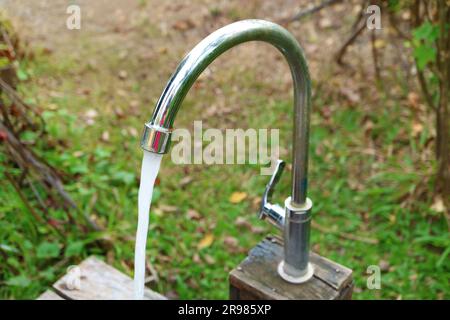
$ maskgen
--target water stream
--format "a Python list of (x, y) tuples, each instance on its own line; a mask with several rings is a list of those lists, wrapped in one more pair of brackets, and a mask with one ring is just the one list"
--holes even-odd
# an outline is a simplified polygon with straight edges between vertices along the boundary
[(146, 243), (149, 225), (149, 218), (153, 189), (160, 166), (162, 158), (162, 155), (144, 151), (144, 153), (141, 170), (141, 175), (138, 199), (138, 224), (136, 236), (134, 270), (134, 295), (135, 299), (143, 299), (144, 294), (145, 282), (146, 258)]

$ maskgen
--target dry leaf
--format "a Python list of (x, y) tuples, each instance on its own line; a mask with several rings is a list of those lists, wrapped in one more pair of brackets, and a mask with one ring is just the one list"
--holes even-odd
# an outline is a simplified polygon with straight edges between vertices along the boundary
[(178, 211), (178, 208), (175, 206), (161, 204), (161, 205), (158, 206), (158, 210), (159, 209), (163, 212), (169, 213)]
[(252, 233), (256, 234), (260, 234), (264, 233), (266, 229), (263, 227), (257, 226), (253, 226), (249, 229), (251, 229)]
[(235, 192), (230, 196), (229, 201), (232, 203), (236, 204), (241, 202), (247, 197), (247, 193), (243, 192)]
[(236, 226), (241, 227), (249, 228), (249, 229), (251, 228), (251, 224), (244, 218), (242, 217), (238, 217), (235, 222)]
[(346, 87), (344, 87), (340, 89), (341, 92), (349, 101), (353, 103), (357, 103), (361, 101), (361, 97), (358, 92), (355, 91), (350, 88)]
[(386, 42), (385, 41), (381, 39), (377, 39), (374, 43), (375, 48), (377, 49), (381, 49), (385, 47), (386, 46)]
[(214, 236), (210, 233), (209, 233), (205, 235), (198, 244), (198, 246), (197, 246), (199, 250), (209, 247), (213, 243), (214, 239)]
[(198, 220), (202, 217), (201, 216), (197, 211), (193, 209), (189, 209), (187, 212), (187, 217), (192, 220)]
[(123, 70), (121, 70), (118, 75), (121, 80), (122, 78), (122, 80), (127, 78), (128, 74), (127, 71)]
[(194, 180), (193, 179), (191, 176), (186, 176), (184, 177), (179, 181), (179, 185), (182, 187), (186, 186), (187, 185)]
[(417, 137), (423, 130), (423, 126), (422, 124), (418, 122), (414, 122), (412, 125), (412, 133), (414, 137)]
[(93, 109), (90, 109), (86, 111), (84, 115), (85, 121), (87, 125), (93, 125), (95, 123), (95, 119), (98, 115), (97, 111)]
[(235, 237), (230, 236), (226, 236), (224, 239), (224, 244), (232, 248), (236, 248), (237, 247), (239, 242), (238, 241)]
[(325, 17), (319, 20), (319, 26), (322, 28), (328, 28), (332, 26), (333, 24), (331, 20), (332, 19), (329, 19)]
[(185, 31), (194, 27), (195, 25), (195, 24), (192, 20), (188, 19), (184, 20), (181, 20), (174, 23), (173, 28), (177, 30), (184, 31)]
[(408, 95), (407, 100), (408, 98), (408, 102), (412, 107), (417, 108), (419, 104), (420, 100), (420, 98), (418, 94), (414, 92), (409, 92)]
[(385, 272), (389, 271), (390, 267), (390, 265), (389, 261), (385, 260), (381, 260), (379, 263), (379, 264), (381, 271)]
[(440, 197), (436, 197), (434, 202), (432, 206), (431, 205), (431, 209), (439, 213), (445, 212), (446, 208), (444, 204), (444, 202), (442, 198)]
[(108, 131), (104, 131), (101, 136), (101, 140), (105, 142), (108, 142), (110, 138), (110, 135)]
[(216, 260), (211, 256), (209, 255), (205, 255), (204, 258), (205, 262), (209, 265), (211, 265), (215, 264)]
[(139, 133), (138, 132), (136, 128), (132, 127), (128, 128), (128, 130), (131, 136), (136, 137), (137, 137)]
[(195, 253), (192, 260), (193, 260), (194, 263), (199, 264), (202, 262), (199, 255), (196, 253)]
[(252, 208), (256, 209), (260, 208), (261, 204), (261, 197), (257, 197), (253, 199), (252, 202)]

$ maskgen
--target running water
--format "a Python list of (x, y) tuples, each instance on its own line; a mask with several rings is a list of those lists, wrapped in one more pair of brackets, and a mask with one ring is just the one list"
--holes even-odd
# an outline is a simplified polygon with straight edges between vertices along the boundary
[(162, 155), (144, 151), (144, 154), (142, 163), (140, 184), (138, 198), (138, 224), (136, 236), (134, 270), (134, 295), (135, 299), (143, 299), (145, 282), (146, 256), (146, 243), (148, 231), (150, 209), (154, 184), (161, 164)]

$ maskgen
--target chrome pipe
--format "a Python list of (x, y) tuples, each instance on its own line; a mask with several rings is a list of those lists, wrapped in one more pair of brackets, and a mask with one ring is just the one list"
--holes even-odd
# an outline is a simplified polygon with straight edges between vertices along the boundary
[[(301, 212), (307, 204), (307, 184), (308, 154), (311, 83), (306, 60), (302, 49), (294, 37), (285, 29), (274, 23), (262, 20), (243, 20), (226, 26), (214, 32), (201, 41), (181, 62), (169, 80), (162, 94), (157, 103), (150, 121), (145, 124), (144, 131), (141, 141), (141, 147), (145, 150), (157, 153), (167, 153), (170, 146), (170, 137), (176, 115), (184, 98), (195, 81), (206, 67), (212, 63), (216, 58), (229, 49), (239, 44), (250, 41), (261, 41), (269, 43), (276, 47), (285, 57), (289, 65), (293, 79), (294, 89), (293, 144), (292, 191), (289, 207), (296, 211)], [(289, 274), (289, 268), (295, 270), (303, 268), (308, 264), (309, 247), (294, 245), (285, 253), (285, 271)], [(269, 210), (277, 220), (275, 224), (289, 224), (283, 220), (284, 213), (277, 208), (272, 208)], [(288, 230), (286, 236), (291, 237), (286, 243), (296, 243), (304, 240), (297, 237), (300, 233), (292, 232), (292, 226), (287, 226)], [(306, 252), (290, 252), (299, 249)], [(300, 262), (297, 257), (302, 257)]]

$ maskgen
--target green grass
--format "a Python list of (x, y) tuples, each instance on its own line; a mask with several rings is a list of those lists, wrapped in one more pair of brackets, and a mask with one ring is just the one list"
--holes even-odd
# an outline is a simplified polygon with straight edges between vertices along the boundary
[[(69, 225), (64, 226), (68, 233), (62, 238), (53, 233), (49, 227), (36, 222), (7, 182), (2, 178), (0, 196), (0, 298), (34, 298), (65, 272), (66, 268), (93, 254), (100, 256), (127, 274), (132, 274), (137, 208), (138, 179), (142, 153), (139, 147), (139, 133), (163, 84), (134, 78), (122, 83), (110, 69), (98, 66), (92, 71), (88, 65), (70, 57), (55, 61), (50, 57), (38, 54), (37, 59), (26, 64), (32, 79), (19, 86), (23, 95), (38, 104), (49, 108), (43, 114), (52, 137), (67, 141), (67, 146), (50, 147), (43, 145), (36, 151), (52, 164), (68, 173), (66, 188), (82, 210), (103, 227), (105, 231), (84, 233)], [(442, 215), (432, 211), (429, 197), (413, 199), (412, 204), (405, 205), (405, 199), (421, 182), (427, 191), (432, 189), (432, 180), (427, 179), (433, 172), (434, 163), (421, 161), (420, 155), (430, 135), (428, 129), (412, 139), (410, 124), (415, 115), (398, 103), (380, 104), (377, 110), (368, 111), (365, 105), (350, 106), (344, 101), (335, 99), (330, 119), (323, 118), (318, 111), (330, 105), (327, 91), (316, 91), (314, 97), (314, 108), (311, 131), (309, 194), (314, 203), (314, 221), (332, 232), (312, 231), (312, 244), (315, 251), (353, 269), (356, 284), (354, 299), (450, 298), (448, 253), (450, 246), (447, 225)], [(245, 253), (268, 233), (277, 231), (257, 220), (254, 200), (261, 196), (268, 177), (259, 175), (259, 167), (254, 165), (196, 165), (176, 166), (167, 155), (163, 160), (159, 184), (156, 188), (153, 201), (147, 255), (157, 269), (160, 280), (153, 288), (163, 293), (174, 292), (181, 298), (228, 298), (227, 273), (245, 257)], [(290, 120), (292, 111), (290, 99), (265, 99), (259, 89), (265, 85), (249, 72), (244, 80), (248, 84), (241, 94), (247, 106), (241, 113), (206, 121), (210, 126), (266, 128), (267, 124), (280, 130), (282, 146), (290, 151)], [(189, 128), (193, 120), (201, 119), (203, 107), (198, 101), (213, 102), (216, 96), (207, 88), (190, 93), (179, 114), (176, 125)], [(380, 290), (369, 290), (366, 285), (368, 265), (384, 265)], [(281, 203), (289, 193), (289, 172), (286, 173), (274, 197)], [(128, 65), (112, 55), (111, 61), (101, 62), (118, 70), (122, 67), (137, 71), (138, 65)], [(265, 232), (257, 233), (236, 224), (237, 217), (242, 217), (252, 225), (263, 227)], [(88, 109), (95, 109), (100, 113), (91, 127), (81, 118)], [(230, 204), (229, 197), (235, 191), (247, 192), (248, 196), (242, 203)], [(210, 232), (215, 238), (209, 247), (198, 250), (198, 243)], [(378, 240), (378, 244), (346, 239), (345, 233)], [(128, 113), (130, 100), (141, 101), (138, 113)], [(186, 216), (189, 209), (195, 209), (201, 216), (199, 220), (191, 220)], [(224, 244), (226, 236), (238, 239), (237, 248)], [(187, 186), (179, 187), (180, 180), (187, 175), (194, 179)], [(53, 218), (66, 221), (64, 214), (55, 209), (51, 213)], [(108, 131), (110, 138), (107, 142), (101, 140), (103, 131)], [(90, 88), (87, 96), (76, 91), (81, 88)], [(228, 96), (234, 93), (226, 85), (223, 89)], [(125, 116), (117, 116), (116, 108), (125, 111)], [(118, 88), (127, 92), (126, 98), (117, 93)], [(165, 206), (175, 206), (176, 210), (164, 210)], [(44, 83), (50, 79), (55, 82), (47, 87)], [(57, 90), (59, 94), (51, 94), (51, 90)], [(291, 161), (288, 153), (285, 160)]]

